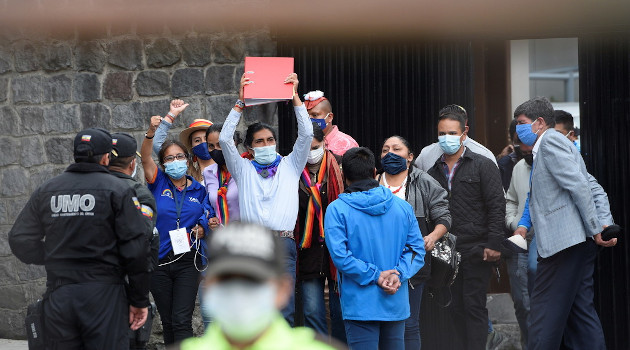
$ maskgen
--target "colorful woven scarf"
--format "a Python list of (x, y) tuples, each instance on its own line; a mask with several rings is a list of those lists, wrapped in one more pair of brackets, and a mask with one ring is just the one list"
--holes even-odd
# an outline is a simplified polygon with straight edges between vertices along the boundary
[(218, 174), (218, 179), (220, 186), (218, 190), (216, 207), (218, 212), (218, 217), (220, 224), (227, 225), (229, 221), (229, 215), (227, 197), (228, 184), (231, 178), (231, 174), (227, 170), (221, 169)]
[(323, 240), (324, 236), (322, 202), (320, 190), (323, 181), (326, 175), (327, 155), (325, 152), (321, 163), (320, 168), (317, 174), (317, 180), (314, 186), (311, 182), (308, 170), (305, 168), (302, 173), (301, 180), (308, 190), (309, 196), (302, 234), (302, 238), (300, 242), (300, 248), (310, 248), (313, 237), (313, 226), (316, 220), (319, 227), (320, 239)]

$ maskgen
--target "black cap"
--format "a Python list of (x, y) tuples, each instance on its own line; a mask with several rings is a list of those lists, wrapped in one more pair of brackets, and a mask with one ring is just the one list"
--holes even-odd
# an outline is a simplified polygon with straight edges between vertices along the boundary
[(112, 139), (112, 154), (116, 157), (128, 157), (136, 155), (141, 156), (137, 151), (137, 141), (130, 135), (126, 133), (115, 133), (111, 135)]
[(209, 241), (209, 264), (206, 273), (206, 277), (210, 278), (219, 276), (236, 275), (249, 277), (253, 279), (262, 281), (279, 277), (285, 273), (284, 260), (284, 248), (281, 241), (268, 229), (255, 224), (238, 222), (233, 222), (227, 226), (213, 232)]
[(75, 137), (74, 142), (74, 157), (89, 157), (109, 153), (112, 149), (112, 139), (110, 134), (107, 130), (99, 128), (89, 128), (79, 132)]

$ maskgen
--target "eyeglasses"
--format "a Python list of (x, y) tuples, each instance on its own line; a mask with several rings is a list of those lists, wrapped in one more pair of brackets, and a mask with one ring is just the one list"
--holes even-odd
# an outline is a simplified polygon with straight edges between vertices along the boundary
[(173, 161), (176, 160), (186, 160), (187, 158), (185, 154), (184, 153), (180, 153), (173, 156), (174, 155), (165, 156), (163, 160), (164, 163), (168, 163)]

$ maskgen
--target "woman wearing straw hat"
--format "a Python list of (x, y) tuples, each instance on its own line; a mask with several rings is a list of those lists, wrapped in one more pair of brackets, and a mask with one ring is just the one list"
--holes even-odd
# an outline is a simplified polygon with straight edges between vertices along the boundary
[[(180, 133), (179, 139), (193, 155), (192, 161), (189, 166), (188, 173), (203, 184), (203, 169), (214, 163), (210, 156), (206, 141), (206, 130), (214, 123), (205, 119), (195, 119), (189, 126)], [(161, 122), (155, 133), (155, 138), (153, 144), (153, 150), (157, 155), (162, 144), (166, 139), (169, 131), (172, 127), (175, 120), (189, 105), (182, 100), (177, 99), (171, 101), (170, 110), (166, 117), (162, 118)]]

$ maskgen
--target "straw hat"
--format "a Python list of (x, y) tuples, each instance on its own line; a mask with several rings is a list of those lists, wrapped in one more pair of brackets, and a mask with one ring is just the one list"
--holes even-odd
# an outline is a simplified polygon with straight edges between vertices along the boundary
[(192, 144), (190, 138), (191, 134), (199, 130), (206, 130), (213, 124), (211, 121), (204, 119), (195, 119), (189, 126), (189, 127), (181, 132), (179, 136), (180, 140), (188, 149), (188, 150), (192, 150)]

